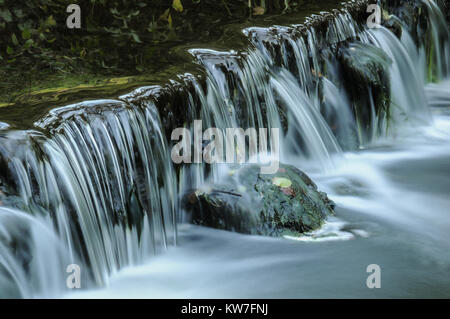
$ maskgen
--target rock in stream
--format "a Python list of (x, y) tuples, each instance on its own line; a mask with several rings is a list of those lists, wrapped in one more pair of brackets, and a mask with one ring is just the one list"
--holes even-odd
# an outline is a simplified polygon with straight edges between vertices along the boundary
[(259, 166), (253, 165), (243, 167), (236, 171), (230, 171), (227, 177), (219, 184), (192, 191), (185, 195), (183, 202), (184, 207), (191, 216), (193, 223), (199, 225), (249, 234), (254, 234), (270, 236), (297, 235), (320, 228), (328, 216), (334, 214), (334, 204), (325, 193), (319, 191), (313, 181), (304, 173), (295, 167), (281, 164), (278, 173), (270, 175), (261, 174)]

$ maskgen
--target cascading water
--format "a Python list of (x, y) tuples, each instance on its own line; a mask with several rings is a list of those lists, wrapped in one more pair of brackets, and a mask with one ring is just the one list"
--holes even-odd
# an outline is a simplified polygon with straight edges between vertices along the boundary
[[(44, 218), (48, 232), (60, 238), (59, 246), (67, 251), (69, 264), (85, 265), (96, 284), (105, 284), (110, 274), (125, 266), (140, 263), (147, 257), (176, 241), (176, 222), (175, 218), (177, 191), (174, 173), (169, 154), (167, 143), (160, 128), (160, 119), (153, 104), (141, 110), (116, 101), (97, 101), (53, 110), (48, 117), (39, 122), (37, 126), (51, 128), (54, 137), (48, 139), (41, 135), (31, 132), (22, 137), (17, 143), (30, 143), (24, 154), (16, 154), (17, 144), (2, 143), (3, 157), (12, 159), (8, 167), (17, 186), (18, 197), (15, 205), (31, 214), (28, 218), (33, 224)], [(25, 297), (56, 292), (43, 290), (40, 286), (26, 290), (21, 287), (26, 285), (22, 276), (17, 284), (20, 293), (26, 292)], [(25, 256), (17, 256), (22, 263), (29, 263), (40, 250), (36, 249)], [(10, 273), (18, 266), (7, 259), (3, 267)], [(66, 268), (53, 266), (48, 269), (62, 276)], [(9, 211), (9, 215), (17, 214), (18, 223), (25, 213)], [(31, 246), (39, 244), (33, 242), (36, 235), (26, 240), (31, 242)], [(10, 142), (13, 137), (6, 135), (1, 138)], [(29, 277), (35, 276), (35, 269), (30, 269)], [(60, 282), (60, 289), (64, 289), (64, 280)], [(53, 257), (50, 262), (57, 261)]]
[[(420, 68), (417, 71), (416, 66), (421, 65), (416, 48), (412, 40), (406, 32), (402, 37), (403, 42), (400, 42), (396, 36), (386, 29), (382, 28), (374, 32), (370, 32), (369, 36), (375, 45), (381, 48), (393, 61), (390, 74), (392, 101), (393, 110), (391, 114), (396, 122), (402, 122), (406, 119), (422, 122), (429, 122), (429, 111), (426, 106), (426, 101), (423, 89), (424, 85), (423, 75)], [(396, 119), (400, 114), (404, 117), (401, 119)]]
[(53, 228), (49, 219), (44, 216), (36, 217), (26, 212), (0, 207), (0, 285), (1, 289), (0, 296), (4, 298), (17, 296), (26, 297), (42, 296), (46, 297), (59, 295), (64, 287), (65, 275), (63, 271), (73, 260), (65, 245), (61, 243)]
[(450, 54), (449, 50), (450, 32), (447, 24), (441, 10), (435, 2), (423, 0), (422, 3), (426, 6), (429, 17), (428, 21), (432, 26), (427, 30), (431, 35), (432, 47), (430, 59), (428, 66), (431, 72), (434, 63), (437, 81), (447, 78), (450, 74)]
[[(10, 194), (2, 205), (15, 207), (0, 209), (0, 296), (56, 296), (65, 290), (65, 266), (75, 263), (88, 270), (84, 275), (87, 282), (102, 285), (108, 282), (109, 276), (125, 266), (142, 263), (148, 257), (177, 241), (178, 198), (187, 190), (199, 187), (206, 181), (213, 182), (219, 178), (220, 165), (193, 164), (176, 169), (172, 164), (167, 136), (162, 124), (166, 115), (152, 102), (134, 104), (132, 94), (117, 101), (93, 101), (56, 109), (35, 125), (41, 130), (24, 132), (0, 130), (0, 174), (5, 180), (0, 191)], [(435, 69), (435, 79), (442, 80), (448, 76), (450, 64), (449, 33), (440, 9), (431, 1), (424, 1), (429, 21), (428, 38), (432, 44), (434, 58), (429, 58), (429, 46), (416, 43), (403, 24), (401, 39), (386, 28), (370, 29), (355, 20), (349, 12), (340, 10), (327, 18), (326, 27), (315, 26), (311, 18), (308, 29), (301, 25), (267, 28), (249, 28), (243, 31), (253, 45), (244, 53), (195, 49), (190, 51), (206, 70), (205, 86), (190, 78), (193, 89), (184, 102), (187, 110), (194, 110), (185, 119), (201, 119), (204, 126), (223, 129), (235, 127), (280, 128), (284, 133), (281, 139), (281, 161), (292, 163), (315, 174), (330, 174), (329, 192), (339, 198), (339, 194), (333, 192), (334, 174), (342, 171), (342, 162), (347, 159), (345, 151), (366, 148), (379, 140), (397, 136), (404, 126), (412, 127), (432, 123), (429, 105), (447, 105), (445, 82), (425, 87), (427, 75)], [(387, 185), (376, 173), (367, 168), (367, 173), (377, 185)], [(369, 78), (356, 78), (366, 73)], [(346, 197), (339, 202), (345, 206)], [(430, 59), (434, 67), (429, 71)]]
[[(228, 127), (288, 127), (280, 150), (283, 156), (297, 158), (301, 156), (312, 159), (318, 163), (320, 169), (331, 168), (334, 154), (340, 154), (341, 148), (349, 149), (367, 146), (379, 136), (393, 135), (388, 130), (404, 124), (405, 120), (414, 123), (430, 123), (430, 116), (423, 88), (425, 75), (420, 71), (426, 68), (424, 59), (406, 30), (400, 39), (384, 27), (374, 30), (364, 28), (354, 20), (348, 12), (339, 14), (329, 22), (326, 33), (319, 36), (313, 27), (298, 35), (303, 26), (268, 28), (250, 28), (243, 31), (252, 41), (255, 47), (242, 57), (235, 52), (220, 52), (208, 50), (190, 50), (207, 70), (207, 93), (198, 92), (199, 95), (205, 95), (199, 107), (202, 111), (201, 118), (209, 125), (224, 129)], [(346, 72), (335, 58), (344, 51), (351, 59), (368, 62), (365, 71), (371, 75), (370, 63), (377, 63), (386, 74), (390, 85), (383, 94), (391, 97), (389, 105), (375, 105), (373, 87), (368, 84), (360, 94), (368, 96), (367, 105), (351, 105), (348, 101), (356, 98), (349, 97), (345, 86), (353, 83), (344, 83), (347, 79), (341, 74)], [(442, 21), (442, 15), (433, 5), (429, 18)], [(332, 54), (323, 48), (334, 44), (339, 47)], [(370, 110), (368, 115), (360, 114), (362, 107)], [(349, 41), (353, 42), (347, 48), (345, 44)], [(417, 71), (417, 65), (423, 66)], [(331, 111), (333, 116), (326, 116)]]

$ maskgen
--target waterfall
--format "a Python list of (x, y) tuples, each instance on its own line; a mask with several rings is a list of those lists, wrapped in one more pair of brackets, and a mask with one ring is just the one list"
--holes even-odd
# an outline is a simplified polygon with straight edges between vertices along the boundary
[(332, 163), (331, 154), (340, 152), (341, 150), (330, 128), (322, 116), (318, 105), (317, 100), (313, 100), (307, 96), (305, 92), (300, 89), (291, 73), (285, 70), (281, 70), (279, 74), (271, 79), (271, 85), (278, 94), (281, 100), (287, 107), (289, 115), (288, 134), (286, 137), (286, 143), (292, 148), (285, 151), (293, 152), (293, 148), (298, 148), (298, 139), (301, 138), (303, 142), (303, 151), (304, 153), (320, 162), (323, 168)]
[(7, 298), (15, 296), (30, 298), (38, 296), (45, 297), (57, 296), (63, 290), (66, 280), (64, 272), (68, 264), (72, 262), (68, 252), (48, 222), (52, 222), (43, 216), (35, 217), (26, 212), (0, 207), (0, 298)]
[[(332, 170), (335, 157), (339, 157), (343, 150), (365, 148), (379, 138), (393, 137), (403, 125), (426, 125), (431, 119), (427, 104), (440, 104), (429, 100), (425, 91), (427, 68), (427, 48), (417, 44), (404, 25), (400, 38), (387, 28), (371, 29), (356, 21), (349, 11), (343, 9), (327, 15), (320, 24), (314, 16), (304, 24), (285, 27), (249, 28), (242, 31), (249, 40), (249, 49), (243, 52), (194, 49), (189, 51), (205, 71), (204, 83), (192, 77), (182, 81), (191, 88), (180, 103), (179, 98), (171, 102), (157, 96), (145, 96), (146, 91), (154, 93), (154, 87), (142, 88), (118, 99), (89, 101), (55, 109), (36, 123), (36, 129), (28, 131), (0, 130), (0, 195), (7, 194), (0, 210), (0, 285), (5, 288), (0, 293), (23, 297), (58, 295), (65, 290), (66, 265), (76, 264), (85, 269), (84, 275), (89, 285), (106, 285), (110, 275), (126, 266), (142, 263), (149, 257), (177, 242), (177, 221), (184, 220), (178, 203), (181, 195), (188, 190), (219, 178), (221, 165), (194, 164), (176, 167), (172, 164), (168, 131), (176, 124), (190, 127), (192, 119), (202, 119), (204, 127), (229, 128), (281, 128), (281, 161), (292, 162), (298, 166), (311, 165), (320, 170)], [(450, 73), (449, 32), (441, 12), (433, 1), (423, 1), (427, 11), (438, 79), (444, 79)], [(185, 114), (173, 114), (176, 103)]]
[(428, 68), (432, 68), (434, 62), (437, 75), (437, 81), (447, 78), (450, 74), (450, 33), (447, 22), (446, 22), (442, 12), (436, 3), (433, 1), (421, 0), (428, 12), (429, 18), (427, 21), (431, 24), (427, 31), (430, 35), (433, 50), (430, 59), (432, 60)]
[[(400, 39), (386, 28), (370, 29), (356, 22), (349, 12), (343, 11), (329, 21), (325, 33), (313, 27), (306, 29), (302, 26), (261, 28), (248, 28), (242, 32), (251, 40), (253, 47), (244, 54), (195, 49), (190, 51), (207, 71), (205, 92), (199, 91), (202, 102), (194, 108), (203, 110), (200, 116), (208, 125), (220, 128), (233, 127), (277, 127), (286, 129), (281, 148), (283, 157), (310, 158), (317, 162), (321, 170), (333, 167), (333, 158), (344, 149), (367, 147), (379, 137), (395, 136), (395, 131), (407, 121), (410, 125), (430, 123), (431, 118), (424, 89), (426, 64), (422, 47), (416, 47), (405, 25)], [(345, 75), (347, 66), (336, 55), (346, 55), (347, 60), (360, 61), (361, 71), (380, 78), (370, 79), (353, 91), (348, 87), (354, 85)], [(442, 14), (434, 4), (426, 4), (430, 6), (429, 14), (432, 30), (442, 27)], [(369, 69), (376, 63), (385, 78)], [(434, 34), (432, 39), (445, 46), (448, 40), (440, 40)]]
[[(163, 248), (176, 242), (176, 219), (177, 187), (167, 142), (162, 132), (159, 116), (153, 104), (142, 109), (116, 101), (94, 101), (54, 110), (47, 117), (35, 125), (42, 127), (50, 127), (51, 139), (34, 132), (28, 132), (15, 143), (11, 143), (2, 151), (3, 157), (12, 159), (9, 168), (17, 187), (18, 207), (38, 218), (46, 218), (47, 227), (58, 235), (73, 264), (85, 265), (96, 284), (107, 284), (108, 276), (122, 267), (140, 263)], [(21, 150), (20, 143), (28, 143), (27, 148)], [(12, 141), (12, 136), (3, 137)], [(17, 147), (24, 153), (18, 154)], [(61, 274), (66, 268), (60, 268)]]
[[(369, 31), (369, 35), (372, 41), (385, 52), (386, 52), (393, 62), (390, 72), (391, 92), (392, 97), (391, 106), (393, 106), (391, 110), (391, 114), (397, 122), (414, 119), (420, 122), (426, 122), (430, 120), (430, 115), (427, 107), (424, 90), (424, 77), (422, 72), (423, 68), (418, 67), (420, 60), (413, 42), (407, 33), (403, 33), (402, 42), (391, 32), (383, 27), (376, 31)], [(403, 115), (402, 119), (396, 119), (399, 115)]]

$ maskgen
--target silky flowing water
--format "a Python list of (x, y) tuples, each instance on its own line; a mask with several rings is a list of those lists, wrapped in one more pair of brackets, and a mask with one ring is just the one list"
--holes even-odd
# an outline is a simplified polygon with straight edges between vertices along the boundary
[[(309, 298), (407, 297), (441, 298), (450, 296), (450, 255), (449, 182), (450, 166), (450, 111), (438, 109), (433, 117), (433, 125), (408, 131), (405, 135), (389, 141), (383, 141), (367, 149), (355, 152), (347, 152), (337, 161), (335, 170), (326, 174), (312, 173), (320, 188), (325, 190), (337, 205), (337, 217), (330, 220), (325, 231), (337, 236), (303, 242), (292, 240), (243, 235), (184, 224), (179, 229), (179, 246), (141, 266), (125, 269), (112, 278), (108, 288), (67, 295), (76, 298), (202, 298)], [(381, 289), (370, 289), (366, 287), (367, 267), (372, 263), (381, 267)]]
[[(276, 35), (272, 40), (269, 28), (250, 28), (243, 31), (254, 43), (243, 59), (235, 52), (195, 49), (190, 52), (206, 70), (206, 88), (192, 80), (195, 91), (188, 96), (187, 108), (208, 127), (288, 127), (281, 140), (281, 160), (305, 171), (336, 204), (336, 216), (329, 219), (322, 229), (302, 237), (272, 238), (246, 235), (189, 225), (178, 203), (183, 191), (220, 180), (221, 167), (202, 164), (181, 167), (178, 177), (170, 158), (170, 149), (162, 128), (164, 116), (152, 102), (135, 103), (136, 92), (116, 100), (92, 101), (53, 110), (35, 126), (52, 132), (51, 138), (39, 131), (1, 131), (0, 153), (10, 159), (9, 167), (16, 182), (17, 195), (0, 210), (0, 296), (90, 298), (245, 297), (448, 297), (450, 293), (450, 240), (449, 198), (450, 150), (450, 83), (447, 79), (450, 62), (449, 34), (441, 10), (431, 1), (424, 1), (430, 23), (429, 39), (438, 49), (436, 83), (427, 84), (427, 61), (424, 47), (417, 46), (404, 27), (401, 40), (386, 28), (369, 29), (353, 20), (348, 12), (337, 13), (324, 36), (312, 27), (304, 38), (291, 36), (297, 27), (275, 27)], [(318, 50), (319, 43), (335, 44), (346, 40), (350, 41), (347, 51), (356, 61), (375, 60), (389, 73), (390, 111), (376, 109), (373, 93), (368, 86), (368, 114), (353, 114), (351, 102), (340, 84), (343, 76), (332, 57), (324, 58)], [(79, 264), (83, 271), (82, 290), (67, 292), (65, 266), (72, 263)], [(381, 267), (381, 289), (369, 289), (366, 283), (370, 263)], [(282, 59), (264, 43), (268, 40), (281, 43)], [(136, 91), (144, 96), (146, 87)]]

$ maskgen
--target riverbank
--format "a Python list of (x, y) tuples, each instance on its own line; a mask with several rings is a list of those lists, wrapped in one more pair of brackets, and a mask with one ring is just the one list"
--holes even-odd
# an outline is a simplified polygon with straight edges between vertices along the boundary
[[(82, 28), (70, 30), (66, 27), (64, 3), (54, 3), (40, 15), (27, 13), (28, 8), (18, 3), (12, 4), (7, 1), (0, 7), (3, 16), (11, 16), (11, 21), (0, 30), (3, 45), (0, 63), (0, 75), (3, 79), (0, 85), (0, 105), (2, 115), (0, 121), (5, 121), (21, 117), (23, 113), (14, 114), (14, 109), (45, 109), (49, 103), (54, 107), (94, 98), (114, 98), (135, 88), (147, 85), (162, 85), (187, 72), (195, 75), (202, 73), (187, 50), (193, 47), (208, 47), (214, 49), (242, 50), (249, 43), (239, 30), (248, 26), (265, 26), (303, 22), (306, 16), (331, 9), (338, 2), (333, 0), (310, 0), (285, 2), (276, 0), (265, 1), (264, 9), (251, 1), (251, 9), (246, 1), (234, 0), (219, 1), (209, 0), (198, 2), (188, 0), (171, 3), (154, 3), (145, 6), (137, 5), (139, 13), (124, 20), (128, 9), (96, 5), (88, 1), (80, 3), (82, 14)], [(49, 17), (39, 25), (39, 16)], [(118, 25), (118, 21), (126, 22), (128, 28)], [(24, 25), (33, 25), (35, 29), (24, 29)], [(33, 46), (27, 48), (27, 43), (33, 39)], [(46, 40), (38, 40), (41, 32)]]

